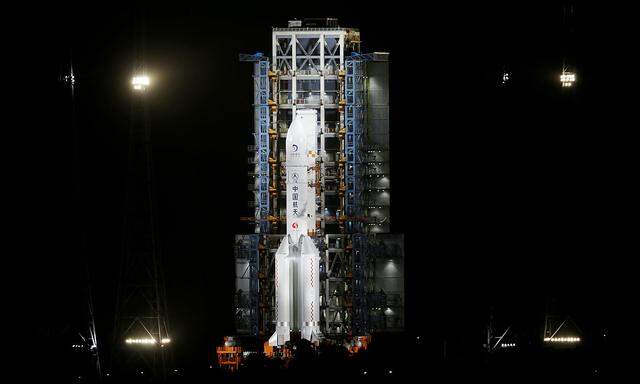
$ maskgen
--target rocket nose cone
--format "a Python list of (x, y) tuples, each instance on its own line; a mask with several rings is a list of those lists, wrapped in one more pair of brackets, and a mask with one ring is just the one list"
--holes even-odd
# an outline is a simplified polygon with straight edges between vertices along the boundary
[(287, 134), (287, 138), (289, 135), (290, 134), (294, 134), (298, 130), (299, 126), (297, 122), (297, 119), (294, 119), (291, 123), (288, 129)]

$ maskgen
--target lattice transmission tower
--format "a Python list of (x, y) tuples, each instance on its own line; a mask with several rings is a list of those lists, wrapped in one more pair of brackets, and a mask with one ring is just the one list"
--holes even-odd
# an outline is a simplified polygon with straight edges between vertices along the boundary
[(122, 241), (122, 257), (119, 278), (111, 362), (114, 374), (144, 376), (150, 376), (157, 381), (162, 381), (166, 376), (171, 338), (169, 332), (164, 277), (157, 228), (157, 212), (154, 199), (154, 185), (151, 132), (147, 119), (150, 83), (144, 63), (144, 49), (143, 22), (136, 29), (135, 43), (136, 64), (132, 80), (131, 117), (129, 135), (128, 174), (124, 208), (124, 217)]

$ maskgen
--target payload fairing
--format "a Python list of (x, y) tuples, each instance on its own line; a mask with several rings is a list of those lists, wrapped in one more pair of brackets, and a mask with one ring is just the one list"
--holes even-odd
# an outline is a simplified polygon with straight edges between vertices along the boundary
[(287, 177), (286, 190), (287, 234), (281, 241), (275, 257), (276, 330), (269, 340), (269, 346), (280, 346), (290, 341), (290, 331), (300, 331), (302, 338), (313, 342), (319, 340), (320, 334), (319, 321), (320, 317), (319, 302), (319, 252), (310, 236), (314, 236), (316, 224), (316, 173), (315, 169), (317, 153), (317, 111), (312, 109), (298, 109), (286, 135), (286, 159)]

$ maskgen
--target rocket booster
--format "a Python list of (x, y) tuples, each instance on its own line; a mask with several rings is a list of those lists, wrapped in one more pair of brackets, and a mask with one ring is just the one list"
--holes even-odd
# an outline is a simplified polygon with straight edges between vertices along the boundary
[(313, 342), (320, 338), (319, 319), (319, 252), (310, 236), (315, 236), (316, 218), (315, 168), (317, 153), (317, 111), (310, 109), (297, 110), (287, 133), (286, 142), (286, 162), (287, 174), (286, 209), (287, 235), (282, 239), (275, 258), (276, 331), (269, 340), (269, 345), (283, 345), (290, 340), (290, 331), (301, 331), (301, 337)]

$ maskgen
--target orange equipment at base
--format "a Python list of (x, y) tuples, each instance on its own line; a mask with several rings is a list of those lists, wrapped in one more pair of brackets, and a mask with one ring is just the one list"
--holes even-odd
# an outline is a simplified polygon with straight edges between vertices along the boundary
[(241, 347), (237, 345), (236, 340), (231, 336), (225, 336), (223, 345), (216, 348), (217, 359), (219, 367), (227, 369), (232, 372), (236, 372), (239, 368), (242, 361), (243, 352)]
[(291, 350), (284, 346), (278, 347), (270, 346), (268, 341), (265, 340), (263, 350), (264, 356), (268, 358), (274, 358), (278, 357), (283, 359), (287, 359), (291, 357)]
[(371, 341), (371, 336), (354, 336), (348, 348), (349, 352), (353, 354), (357, 353), (362, 350), (366, 350), (368, 347), (368, 345)]

